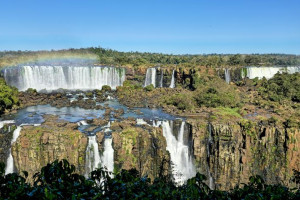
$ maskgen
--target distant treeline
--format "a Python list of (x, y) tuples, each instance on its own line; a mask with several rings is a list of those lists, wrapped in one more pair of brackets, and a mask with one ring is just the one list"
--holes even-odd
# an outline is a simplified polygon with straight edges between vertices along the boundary
[(8, 51), (0, 52), (0, 66), (7, 64), (9, 60), (12, 62), (19, 57), (25, 58), (27, 57), (31, 57), (31, 59), (36, 59), (40, 56), (81, 55), (85, 56), (90, 55), (97, 56), (100, 64), (111, 65), (130, 65), (134, 66), (149, 65), (151, 66), (156, 65), (180, 65), (190, 67), (197, 65), (198, 66), (217, 67), (224, 66), (222, 67), (231, 66), (291, 66), (300, 65), (300, 55), (280, 54), (220, 54), (182, 55), (178, 55), (155, 53), (125, 52), (118, 51), (99, 47), (93, 48), (70, 49), (55, 51)]

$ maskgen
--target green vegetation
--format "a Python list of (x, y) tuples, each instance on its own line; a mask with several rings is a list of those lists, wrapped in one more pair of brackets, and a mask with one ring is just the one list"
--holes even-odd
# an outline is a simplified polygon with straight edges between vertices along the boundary
[(111, 87), (107, 85), (103, 85), (101, 90), (104, 92), (110, 92), (111, 91)]
[(144, 86), (144, 90), (148, 91), (152, 91), (156, 88), (152, 85), (154, 84), (151, 84), (149, 85), (145, 87)]
[(281, 54), (222, 54), (192, 55), (178, 55), (155, 53), (127, 52), (121, 52), (109, 49), (99, 48), (72, 49), (53, 51), (10, 51), (0, 52), (0, 67), (7, 66), (16, 65), (20, 63), (36, 61), (40, 59), (66, 58), (74, 57), (75, 58), (91, 58), (93, 59), (98, 58), (100, 64), (122, 66), (126, 65), (137, 66), (169, 65), (179, 65), (187, 67), (194, 66), (206, 66), (210, 67), (231, 66), (272, 66), (277, 65), (275, 66), (283, 65), (287, 66), (292, 65), (300, 65), (300, 56), (295, 55)]
[(2, 113), (7, 109), (11, 109), (18, 105), (19, 101), (18, 96), (18, 92), (17, 88), (13, 87), (11, 87), (6, 84), (4, 79), (0, 78), (0, 114)]
[(257, 85), (260, 86), (258, 90), (261, 95), (266, 99), (267, 99), (271, 101), (280, 102), (283, 100), (290, 100), (294, 102), (300, 102), (300, 78), (299, 73), (291, 74), (284, 73), (282, 74), (277, 73), (274, 77), (269, 80), (263, 79), (257, 82)]
[(225, 83), (224, 81), (217, 77), (207, 77), (206, 75), (198, 76), (196, 75), (194, 79), (194, 91), (191, 91), (182, 89), (174, 94), (172, 95), (167, 94), (163, 98), (162, 102), (168, 105), (172, 105), (176, 107), (180, 110), (192, 111), (196, 108), (203, 107), (209, 107), (213, 108), (220, 107), (224, 107), (233, 108), (241, 106), (241, 99), (239, 94), (236, 90), (236, 88)]
[[(251, 176), (248, 183), (241, 188), (236, 188), (230, 191), (211, 190), (204, 182), (206, 177), (198, 173), (195, 177), (188, 180), (186, 184), (176, 187), (168, 177), (161, 175), (152, 182), (146, 177), (141, 177), (138, 171), (134, 169), (128, 170), (122, 170), (111, 178), (108, 173), (101, 168), (90, 173), (90, 178), (86, 179), (85, 177), (75, 173), (75, 166), (69, 164), (66, 160), (56, 161), (42, 168), (40, 172), (36, 173), (33, 178), (33, 184), (29, 184), (26, 180), (28, 173), (23, 171), (23, 176), (15, 174), (4, 175), (4, 163), (0, 164), (0, 199), (275, 199), (285, 199), (287, 200), (300, 198), (300, 189), (291, 190), (281, 185), (269, 185), (265, 184), (262, 178), (258, 176)], [(296, 173), (294, 177), (296, 183), (299, 182), (299, 174)]]

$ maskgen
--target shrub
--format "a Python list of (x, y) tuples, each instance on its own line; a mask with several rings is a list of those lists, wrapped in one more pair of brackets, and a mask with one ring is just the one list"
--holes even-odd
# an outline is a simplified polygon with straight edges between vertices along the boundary
[(8, 86), (5, 82), (4, 79), (1, 78), (0, 81), (0, 114), (4, 112), (6, 109), (10, 109), (14, 106), (19, 104), (18, 93), (18, 92), (17, 88)]
[(144, 90), (148, 91), (152, 91), (156, 88), (152, 85), (154, 84), (151, 84), (149, 85), (145, 87), (144, 86)]
[(101, 90), (105, 92), (107, 92), (111, 91), (111, 87), (107, 85), (103, 85)]

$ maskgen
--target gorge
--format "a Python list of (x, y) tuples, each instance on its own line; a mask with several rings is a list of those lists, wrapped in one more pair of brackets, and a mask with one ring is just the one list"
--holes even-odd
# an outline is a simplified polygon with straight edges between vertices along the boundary
[[(122, 95), (118, 93), (125, 81), (136, 81), (135, 76), (144, 76), (138, 83), (143, 87), (153, 85), (160, 92), (166, 92), (169, 96), (185, 84), (189, 87), (196, 78), (194, 70), (149, 67), (143, 72), (136, 70), (132, 76), (127, 76), (129, 69), (125, 68), (90, 66), (83, 67), (73, 66), (21, 66), (3, 69), (3, 76), (9, 85), (17, 87), (20, 91), (24, 91), (20, 97), (25, 102), (30, 105), (10, 114), (1, 116), (0, 129), (2, 133), (0, 143), (5, 144), (0, 150), (1, 160), (7, 163), (6, 173), (28, 171), (29, 175), (33, 175), (44, 165), (57, 159), (67, 158), (75, 166), (79, 173), (88, 177), (90, 172), (99, 167), (104, 167), (110, 172), (116, 172), (122, 169), (136, 168), (142, 174), (154, 179), (162, 168), (165, 174), (171, 174), (175, 183), (181, 185), (200, 172), (208, 177), (207, 183), (211, 189), (216, 189), (228, 190), (248, 181), (249, 177), (254, 174), (259, 174), (270, 184), (283, 183), (291, 188), (295, 185), (291, 180), (294, 170), (300, 170), (299, 160), (300, 128), (270, 122), (270, 117), (262, 118), (270, 114), (260, 114), (261, 110), (257, 109), (252, 113), (236, 119), (231, 117), (228, 119), (218, 116), (211, 117), (213, 111), (207, 110), (184, 116), (180, 116), (166, 107), (164, 111), (152, 105), (150, 100), (138, 107), (123, 104)], [(247, 77), (251, 79), (264, 76), (269, 79), (280, 70), (271, 67), (266, 68), (248, 67), (235, 69), (221, 69), (226, 83), (230, 84)], [(42, 92), (46, 90), (51, 94), (40, 94), (36, 93), (27, 95), (29, 87)], [(289, 73), (299, 72), (299, 67), (286, 68)], [(110, 86), (111, 90), (99, 92), (103, 86)], [(129, 101), (133, 102), (138, 101), (129, 97)], [(87, 109), (84, 104), (93, 105)], [(67, 91), (56, 91), (61, 88)], [(144, 94), (146, 90), (140, 89)], [(34, 101), (35, 97), (40, 101)]]

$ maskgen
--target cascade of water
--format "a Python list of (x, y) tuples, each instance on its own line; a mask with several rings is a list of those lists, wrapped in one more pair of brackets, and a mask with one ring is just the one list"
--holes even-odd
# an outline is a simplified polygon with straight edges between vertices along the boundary
[(88, 144), (86, 152), (86, 163), (85, 176), (88, 177), (88, 175), (91, 171), (95, 170), (95, 169), (100, 167), (100, 160), (101, 162), (99, 151), (97, 140), (97, 139), (96, 135), (92, 136), (88, 136)]
[(230, 69), (227, 69), (226, 67), (225, 72), (225, 80), (227, 84), (229, 84), (231, 80), (230, 73)]
[[(246, 75), (249, 79), (253, 79), (257, 77), (260, 79), (264, 77), (267, 79), (269, 79), (273, 77), (277, 72), (286, 72), (290, 74), (297, 73), (295, 72), (300, 72), (300, 67), (298, 66), (294, 67), (247, 67), (246, 69), (247, 73)], [(243, 69), (242, 71), (242, 76), (245, 76), (245, 74), (243, 74)]]
[(208, 137), (207, 149), (208, 155), (207, 155), (209, 158), (210, 154), (210, 146), (213, 142), (212, 135), (212, 128), (210, 122), (208, 125), (209, 139)]
[[(14, 162), (11, 150), (11, 148), (10, 146), (9, 152), (9, 156), (8, 156), (6, 165), (5, 174), (13, 173), (14, 171)], [(19, 127), (18, 127), (14, 130), (13, 135), (11, 142), (11, 146), (15, 141), (16, 143), (16, 141), (20, 134), (20, 132), (22, 128), (20, 125)]]
[(210, 151), (210, 146), (213, 142), (212, 133), (212, 127), (210, 123), (208, 125), (208, 129), (209, 135), (207, 145), (207, 159), (208, 157), (207, 161), (208, 163), (207, 167), (208, 165), (207, 171), (208, 175), (209, 179), (208, 177), (209, 185), (210, 189), (214, 189), (215, 186), (213, 177), (210, 171), (210, 165), (209, 161), (210, 155), (211, 154)]
[(80, 123), (82, 125), (88, 125), (88, 124), (85, 120), (81, 120)]
[(182, 122), (181, 127), (179, 131), (178, 137), (178, 141), (176, 138), (173, 134), (170, 125), (169, 121), (163, 121), (162, 124), (163, 130), (163, 134), (166, 139), (167, 143), (167, 150), (169, 151), (172, 164), (172, 173), (176, 184), (181, 185), (188, 179), (194, 177), (196, 173), (195, 168), (193, 164), (191, 155), (189, 153), (189, 147), (183, 143), (184, 128), (185, 122)]
[(144, 86), (145, 87), (152, 84), (155, 88), (156, 86), (156, 68), (148, 68), (146, 73), (146, 77), (145, 81)]
[(145, 119), (138, 118), (136, 120), (136, 124), (139, 125), (144, 125), (149, 124), (145, 121), (143, 120)]
[(157, 121), (153, 120), (153, 127), (158, 127), (162, 125), (162, 121)]
[(163, 70), (161, 70), (160, 82), (160, 86), (162, 89), (163, 85), (163, 78), (164, 74), (163, 76)]
[(215, 189), (215, 185), (214, 180), (209, 170), (208, 169), (209, 183), (209, 187), (212, 191), (213, 190)]
[(112, 89), (116, 89), (116, 87), (122, 85), (125, 79), (125, 69), (121, 68), (110, 67), (90, 66), (83, 67), (77, 66), (23, 66), (16, 68), (6, 68), (4, 71), (4, 77), (6, 81), (9, 85), (16, 86), (19, 90), (24, 91), (29, 88), (33, 88), (39, 90), (45, 89), (49, 91), (56, 90), (60, 88), (72, 90), (79, 89), (84, 90), (101, 89), (103, 85), (109, 85)]
[(107, 169), (109, 172), (113, 172), (114, 168), (114, 150), (112, 146), (112, 138), (110, 138), (106, 137), (104, 141), (104, 148), (103, 155), (101, 157), (101, 166), (107, 168)]
[(4, 121), (0, 121), (0, 129), (3, 128), (4, 125), (7, 124), (11, 124), (16, 122), (13, 120), (6, 120)]
[(171, 83), (170, 84), (170, 88), (175, 88), (175, 70), (173, 70), (172, 75)]

